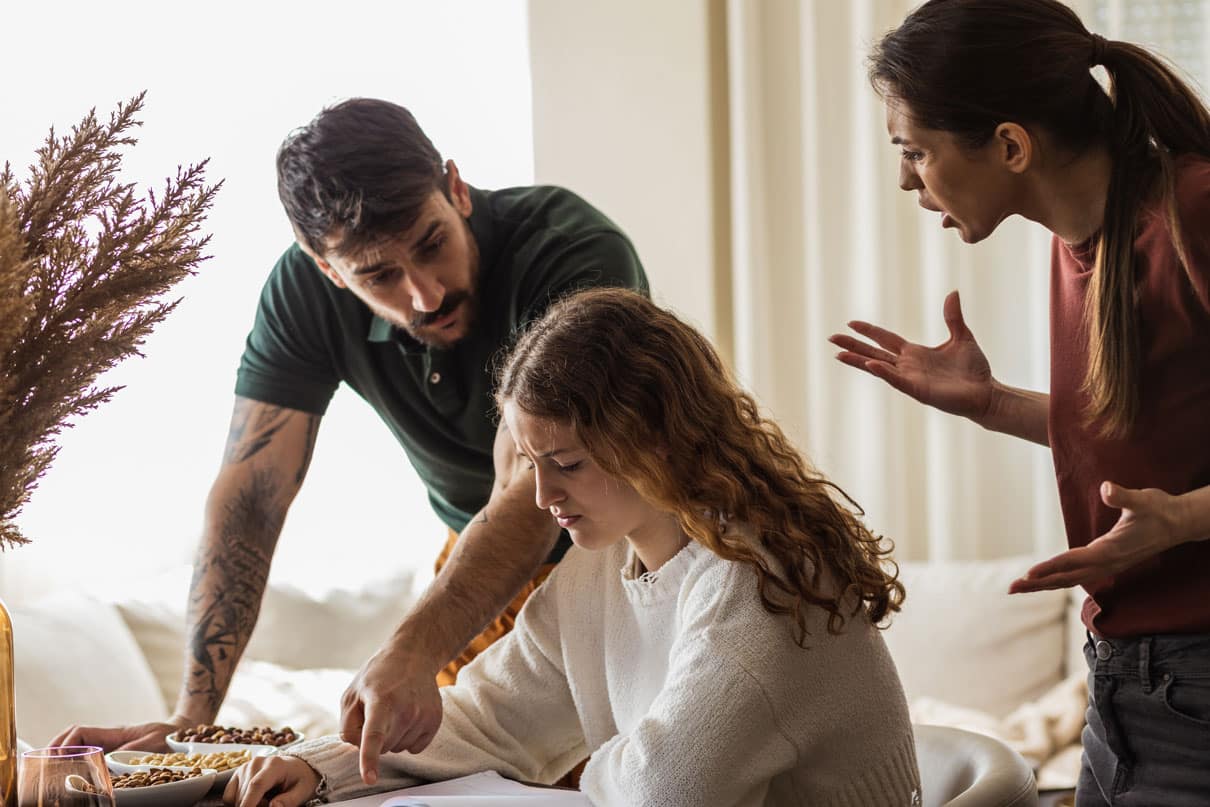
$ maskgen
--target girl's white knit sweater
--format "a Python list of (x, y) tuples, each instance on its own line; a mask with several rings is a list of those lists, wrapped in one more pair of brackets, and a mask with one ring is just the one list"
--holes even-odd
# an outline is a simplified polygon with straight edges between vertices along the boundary
[[(635, 576), (633, 555), (624, 541), (598, 553), (573, 548), (524, 607), (513, 631), (461, 671), (457, 685), (441, 690), (445, 717), (433, 743), (421, 754), (384, 754), (376, 791), (491, 769), (520, 780), (550, 784), (587, 756), (581, 787), (595, 805), (711, 805), (840, 805), (858, 807), (919, 804), (919, 777), (907, 707), (895, 667), (879, 632), (860, 617), (849, 620), (839, 637), (826, 632), (826, 612), (814, 608), (806, 650), (795, 644), (791, 619), (764, 610), (752, 567), (722, 559), (693, 542), (652, 575)], [(357, 748), (327, 736), (290, 749), (326, 777), (328, 799), (343, 799), (371, 791), (359, 780)]]

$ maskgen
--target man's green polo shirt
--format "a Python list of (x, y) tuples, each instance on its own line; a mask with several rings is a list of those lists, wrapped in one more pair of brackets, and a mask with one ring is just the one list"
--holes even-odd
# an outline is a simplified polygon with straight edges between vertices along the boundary
[(539, 186), (490, 191), (471, 189), (472, 209), (469, 224), (480, 253), (478, 314), (472, 334), (450, 349), (429, 348), (375, 315), (349, 291), (333, 285), (295, 244), (278, 260), (265, 285), (238, 372), (235, 394), (254, 400), (322, 415), (340, 381), (348, 384), (379, 413), (399, 441), (427, 488), (432, 506), (444, 522), (459, 533), (488, 499), (494, 477), (492, 447), (497, 427), (492, 392), (491, 362), (522, 326), (543, 313), (551, 301), (577, 289), (593, 286), (619, 286), (648, 291), (646, 276), (631, 242), (614, 223), (574, 193), (557, 187)]

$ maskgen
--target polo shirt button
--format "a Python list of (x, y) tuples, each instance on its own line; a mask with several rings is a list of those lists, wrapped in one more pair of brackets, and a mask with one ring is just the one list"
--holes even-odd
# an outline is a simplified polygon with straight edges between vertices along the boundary
[(438, 384), (441, 380), (441, 374), (438, 372), (433, 372), (429, 378), (430, 383), (434, 384)]
[(1103, 640), (1097, 640), (1095, 647), (1095, 652), (1098, 659), (1103, 660), (1107, 660), (1113, 653), (1112, 645), (1108, 642)]

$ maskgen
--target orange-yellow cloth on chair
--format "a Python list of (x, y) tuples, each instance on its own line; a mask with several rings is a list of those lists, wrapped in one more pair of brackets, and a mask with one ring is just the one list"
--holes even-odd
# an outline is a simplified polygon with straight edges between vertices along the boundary
[[(544, 564), (533, 578), (492, 622), (464, 648), (462, 652), (437, 674), (438, 686), (447, 686), (455, 683), (458, 671), (496, 641), (512, 630), (517, 615), (527, 599), (555, 568), (555, 564)], [(450, 529), (446, 543), (435, 564), (436, 571), (440, 572), (447, 561), (459, 536), (454, 530)]]
[[(496, 641), (512, 630), (517, 615), (527, 599), (555, 568), (555, 564), (543, 564), (533, 579), (527, 583), (501, 614), (467, 645), (460, 654), (437, 674), (438, 686), (449, 686), (456, 682), (458, 671)], [(446, 543), (435, 564), (436, 571), (440, 572), (447, 561), (460, 534), (450, 529)], [(586, 762), (582, 762), (556, 784), (565, 787), (578, 787), (580, 775)]]

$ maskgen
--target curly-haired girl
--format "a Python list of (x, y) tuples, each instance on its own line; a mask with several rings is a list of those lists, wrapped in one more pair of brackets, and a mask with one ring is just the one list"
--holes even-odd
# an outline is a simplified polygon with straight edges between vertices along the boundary
[[(431, 746), (418, 755), (387, 755), (378, 789), (402, 785), (401, 773), (437, 780), (491, 768), (522, 780), (553, 782), (587, 756), (580, 786), (595, 805), (908, 805), (919, 796), (919, 778), (905, 696), (877, 625), (900, 606), (904, 589), (887, 567), (888, 548), (862, 525), (843, 492), (810, 467), (737, 384), (703, 336), (638, 293), (595, 289), (561, 301), (524, 333), (498, 373), (497, 402), (510, 434), (536, 476), (537, 506), (549, 511), (577, 544), (523, 609), (513, 632), (463, 670), (456, 685), (442, 690), (445, 720)], [(250, 806), (275, 790), (272, 804), (292, 807), (313, 796), (323, 774), (328, 792), (347, 796), (360, 788), (357, 749), (327, 737), (252, 766), (230, 784), (228, 798)]]

